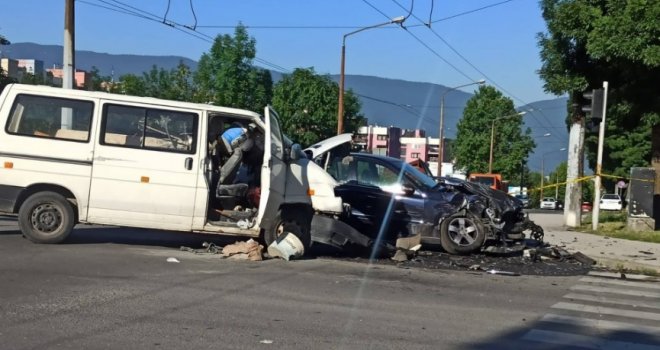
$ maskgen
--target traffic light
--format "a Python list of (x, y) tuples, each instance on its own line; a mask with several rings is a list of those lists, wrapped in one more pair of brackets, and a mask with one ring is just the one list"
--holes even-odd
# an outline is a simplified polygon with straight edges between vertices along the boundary
[(600, 89), (593, 89), (592, 92), (586, 92), (582, 94), (586, 101), (590, 101), (590, 105), (583, 105), (581, 109), (584, 112), (589, 114), (588, 120), (590, 120), (593, 124), (597, 124), (601, 122), (603, 118), (603, 107), (604, 91), (601, 87)]

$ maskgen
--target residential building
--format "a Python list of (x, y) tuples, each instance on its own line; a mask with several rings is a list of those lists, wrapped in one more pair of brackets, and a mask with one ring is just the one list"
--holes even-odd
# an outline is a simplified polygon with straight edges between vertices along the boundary
[[(91, 76), (87, 71), (81, 70), (76, 69), (75, 76), (75, 87), (80, 88), (84, 88), (91, 85)], [(51, 69), (47, 69), (53, 76), (55, 82), (61, 84), (63, 76), (63, 69), (57, 68), (53, 68)]]
[(36, 76), (44, 74), (44, 62), (40, 60), (34, 59), (18, 59), (18, 68), (23, 69), (25, 72)]
[(18, 80), (20, 78), (19, 76), (19, 72), (18, 61), (14, 59), (8, 58), (0, 58), (0, 66), (4, 75)]

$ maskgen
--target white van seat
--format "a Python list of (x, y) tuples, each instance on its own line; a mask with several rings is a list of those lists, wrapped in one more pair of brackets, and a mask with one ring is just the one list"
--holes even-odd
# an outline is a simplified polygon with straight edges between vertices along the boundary
[(127, 144), (126, 143), (127, 135), (122, 134), (110, 133), (106, 133), (105, 136), (105, 140), (104, 140), (106, 144), (123, 145)]
[(67, 129), (58, 129), (55, 135), (55, 138), (65, 139), (78, 140), (87, 140), (88, 136), (88, 131), (77, 130)]

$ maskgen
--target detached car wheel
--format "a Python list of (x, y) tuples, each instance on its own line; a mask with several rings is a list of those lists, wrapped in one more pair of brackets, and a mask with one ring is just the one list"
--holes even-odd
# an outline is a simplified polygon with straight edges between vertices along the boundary
[(473, 216), (454, 215), (446, 219), (442, 222), (440, 227), (441, 239), (441, 245), (444, 250), (451, 254), (468, 254), (479, 250), (483, 244), (485, 239), (485, 233), (482, 224)]
[(301, 218), (294, 217), (288, 218), (282, 218), (279, 214), (276, 220), (277, 223), (273, 229), (266, 230), (264, 233), (264, 240), (267, 248), (269, 246), (279, 238), (287, 233), (294, 234), (302, 243), (305, 250), (303, 255), (307, 255), (311, 246), (311, 237), (310, 228), (302, 222)]
[(59, 243), (66, 239), (71, 232), (75, 223), (73, 207), (62, 195), (54, 192), (40, 192), (30, 196), (20, 207), (18, 215), (18, 224), (23, 234), (31, 241), (37, 243)]

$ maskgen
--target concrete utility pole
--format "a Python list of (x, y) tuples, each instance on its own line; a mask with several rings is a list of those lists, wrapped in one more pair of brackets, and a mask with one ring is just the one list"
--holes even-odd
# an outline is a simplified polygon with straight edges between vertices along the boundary
[[(74, 42), (75, 34), (75, 13), (74, 0), (65, 0), (65, 12), (63, 58), (63, 63), (62, 88), (69, 89), (73, 88), (75, 77), (75, 65), (74, 60), (75, 46)], [(62, 111), (61, 124), (61, 129), (71, 129), (73, 122), (73, 111), (69, 108), (64, 108)]]
[(606, 110), (607, 102), (608, 82), (604, 80), (603, 85), (602, 117), (599, 127), (599, 132), (597, 156), (596, 171), (594, 197), (592, 217), (592, 229), (597, 230), (599, 222), (600, 201), (601, 193), (600, 189), (601, 187), (601, 182), (602, 160), (604, 143), (606, 122)]
[[(575, 181), (582, 177), (583, 170), (584, 138), (584, 118), (576, 118), (574, 114), (569, 133), (569, 140), (567, 164), (567, 182), (565, 194), (564, 219), (565, 225), (569, 227), (578, 227), (581, 223), (581, 215), (582, 183)], [(580, 113), (574, 108), (572, 108), (572, 113)], [(572, 100), (575, 101), (575, 96)]]
[(75, 37), (75, 15), (74, 0), (65, 0), (65, 10), (64, 37), (63, 60), (63, 68), (62, 87), (68, 89), (73, 89), (73, 84), (75, 72), (75, 64), (74, 59), (75, 45), (74, 41)]

